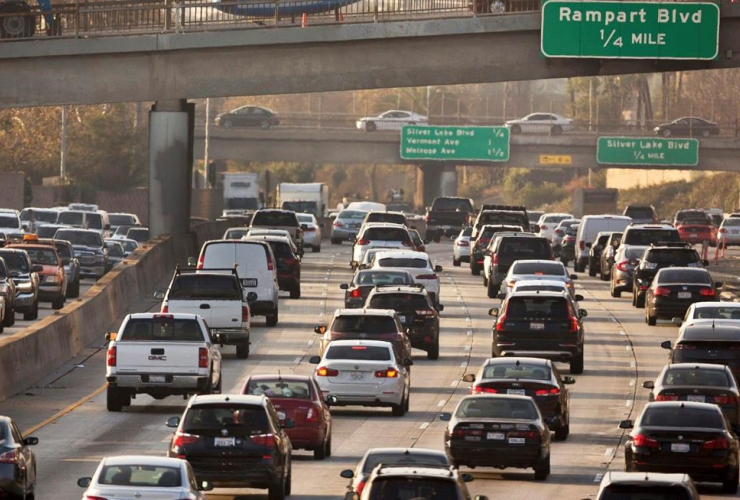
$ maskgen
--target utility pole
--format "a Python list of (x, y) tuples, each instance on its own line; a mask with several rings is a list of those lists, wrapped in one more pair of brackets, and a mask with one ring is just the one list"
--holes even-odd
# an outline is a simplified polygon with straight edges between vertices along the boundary
[(593, 130), (592, 129), (592, 123), (593, 103), (592, 99), (593, 87), (593, 79), (589, 77), (589, 131)]
[(426, 111), (427, 117), (430, 117), (430, 104), (431, 86), (427, 86), (426, 93)]
[(60, 177), (62, 182), (64, 182), (66, 177), (66, 168), (67, 146), (67, 127), (66, 106), (61, 106), (61, 136), (60, 159)]
[[(207, 172), (209, 161), (209, 145), (210, 125), (211, 121), (210, 116), (210, 98), (206, 98), (205, 123), (204, 153), (204, 172)], [(214, 186), (206, 186), (209, 187), (216, 187)], [(207, 178), (205, 183), (207, 185)]]

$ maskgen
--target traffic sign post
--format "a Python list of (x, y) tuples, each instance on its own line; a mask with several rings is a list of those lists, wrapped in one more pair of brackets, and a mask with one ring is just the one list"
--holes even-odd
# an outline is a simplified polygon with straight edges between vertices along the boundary
[(605, 58), (710, 60), (717, 58), (720, 16), (718, 4), (712, 3), (674, 2), (632, 2), (549, 0), (543, 4), (541, 39), (541, 49), (544, 56), (554, 58)]
[(443, 126), (432, 126), (404, 125), (401, 132), (400, 153), (401, 159), (428, 160), (459, 160), (505, 162), (509, 160), (509, 140), (510, 136), (508, 127)]
[(679, 139), (624, 137), (599, 137), (597, 144), (597, 163), (604, 165), (657, 166), (697, 166), (699, 159), (699, 141), (695, 139)]

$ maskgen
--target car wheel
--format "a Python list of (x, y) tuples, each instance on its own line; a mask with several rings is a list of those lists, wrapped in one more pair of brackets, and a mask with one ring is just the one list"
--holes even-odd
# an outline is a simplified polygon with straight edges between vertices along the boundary
[(497, 290), (493, 284), (491, 280), (489, 280), (487, 286), (487, 294), (488, 298), (496, 298), (497, 294)]
[(3, 326), (6, 327), (10, 327), (13, 325), (14, 319), (14, 311), (12, 307), (7, 307), (6, 310), (5, 316), (3, 319)]
[(461, 263), (460, 260), (457, 259), (453, 257), (453, 266), (456, 267), (460, 267)]
[(737, 492), (740, 479), (740, 476), (737, 469), (728, 472), (726, 478), (722, 482), (722, 492), (728, 494), (734, 494)]
[(265, 120), (263, 120), (260, 125), (260, 127), (262, 130), (266, 130), (270, 129), (271, 125), (269, 121)]
[(268, 500), (284, 500), (286, 496), (286, 488), (287, 478), (281, 477), (279, 481), (268, 488)]
[(621, 296), (621, 290), (618, 289), (612, 284), (610, 288), (610, 295), (615, 298), (620, 298)]
[(596, 267), (594, 262), (592, 261), (590, 261), (588, 267), (588, 273), (590, 277), (592, 277), (596, 276)]
[(662, 133), (663, 137), (670, 137), (672, 134), (671, 130), (666, 128), (667, 129), (663, 129)]
[(121, 391), (114, 387), (109, 385), (107, 388), (106, 397), (106, 407), (109, 412), (120, 412), (123, 408), (124, 404), (121, 395)]
[(240, 343), (236, 345), (236, 354), (238, 359), (248, 359), (250, 352), (250, 342), (247, 340), (246, 342)]
[(213, 387), (212, 392), (214, 394), (221, 394), (222, 392), (222, 386), (223, 378), (221, 372), (219, 375), (219, 381), (215, 387)]
[(583, 351), (577, 356), (572, 358), (570, 362), (569, 369), (571, 374), (582, 374), (584, 369), (584, 355)]
[(326, 450), (327, 448), (326, 455), (327, 457), (331, 457), (332, 455), (332, 442), (331, 433), (326, 444)]
[(522, 132), (521, 126), (516, 124), (511, 126), (510, 131), (512, 135), (521, 134)]
[(645, 319), (646, 323), (650, 326), (655, 326), (657, 322), (657, 317), (653, 315), (650, 314), (650, 308), (646, 306), (645, 311)]
[(52, 309), (55, 310), (59, 310), (63, 308), (64, 306), (65, 301), (65, 297), (62, 296), (52, 302)]
[(554, 125), (551, 129), (551, 134), (554, 136), (558, 136), (562, 134), (562, 127), (559, 125)]
[(77, 298), (79, 297), (80, 289), (80, 282), (79, 277), (70, 287), (67, 294), (69, 298)]
[(327, 441), (325, 441), (318, 447), (313, 450), (314, 460), (325, 460), (327, 457)]
[(25, 321), (29, 321), (36, 320), (38, 317), (38, 300), (34, 303), (33, 308), (30, 312), (26, 313), (24, 313), (24, 319)]
[(430, 360), (437, 360), (439, 357), (439, 345), (438, 340), (437, 340), (434, 346), (430, 347), (430, 348), (427, 352), (427, 359)]
[(476, 263), (472, 263), (474, 264), (471, 264), (471, 274), (474, 276), (479, 276), (481, 271), (481, 267)]
[(290, 298), (293, 299), (299, 299), (301, 296), (301, 290), (300, 283), (297, 287), (293, 288), (290, 292)]
[(543, 460), (542, 460), (534, 466), (534, 470), (535, 480), (539, 481), (543, 481), (547, 479), (547, 478), (550, 473), (550, 455), (549, 455)]
[(312, 246), (312, 252), (315, 253), (320, 253), (321, 249), (321, 247), (319, 246)]
[(554, 435), (556, 441), (566, 441), (569, 434), (569, 423), (565, 425), (560, 427), (558, 427), (555, 431), (555, 437)]
[(706, 129), (702, 131), (702, 136), (706, 138), (710, 136), (710, 131), (707, 129)]
[(366, 131), (368, 132), (372, 132), (376, 130), (377, 128), (376, 124), (373, 122), (371, 121), (366, 123)]
[(609, 281), (610, 279), (610, 274), (600, 271), (600, 280), (603, 281)]
[(638, 308), (644, 308), (645, 306), (645, 295), (641, 293), (636, 293), (635, 306)]
[(271, 314), (266, 316), (266, 326), (271, 327), (277, 326), (278, 322), (279, 312), (277, 308), (276, 308), (274, 312)]
[(405, 415), (406, 411), (406, 400), (408, 396), (408, 395), (397, 405), (392, 405), (392, 415), (398, 417), (402, 417)]

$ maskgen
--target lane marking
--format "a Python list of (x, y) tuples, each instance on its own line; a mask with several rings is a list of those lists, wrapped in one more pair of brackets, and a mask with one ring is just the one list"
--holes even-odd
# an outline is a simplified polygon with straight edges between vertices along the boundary
[(626, 333), (622, 330), (620, 330), (619, 333), (620, 335), (625, 336), (626, 336)]
[(461, 367), (465, 368), (466, 366), (467, 368), (467, 363), (468, 365), (467, 361), (465, 361), (461, 363)]
[(597, 474), (594, 479), (593, 483), (601, 482), (602, 478), (603, 478), (603, 474)]
[(613, 316), (610, 318), (613, 323), (617, 323), (617, 319)]
[(420, 425), (419, 429), (424, 430), (428, 428), (429, 424), (429, 422), (425, 422)]
[(299, 364), (302, 358), (301, 357), (297, 357), (294, 359), (294, 363)]
[(634, 360), (631, 360), (630, 362), (630, 366), (631, 368), (635, 368), (636, 366), (636, 364)]
[(631, 400), (627, 400), (625, 405), (626, 407), (630, 407), (632, 405), (632, 401)]
[(472, 336), (473, 334), (473, 330), (470, 330), (470, 328), (467, 332), (467, 336)]
[(614, 450), (613, 448), (607, 448), (605, 451), (604, 455), (607, 456), (613, 455), (612, 454)]
[(636, 380), (635, 379), (631, 379), (629, 383), (630, 386), (634, 386), (636, 384)]
[(28, 436), (75, 410), (77, 408), (103, 392), (107, 387), (107, 383), (102, 385), (94, 391), (71, 405), (65, 408), (34, 426), (23, 431), (23, 436)]
[(627, 351), (630, 351), (631, 349), (631, 345), (626, 345), (625, 347)]
[(450, 385), (451, 387), (455, 387), (457, 386), (459, 382), (457, 381), (452, 381)]
[(446, 400), (440, 400), (437, 405), (439, 407), (444, 407), (446, 403)]

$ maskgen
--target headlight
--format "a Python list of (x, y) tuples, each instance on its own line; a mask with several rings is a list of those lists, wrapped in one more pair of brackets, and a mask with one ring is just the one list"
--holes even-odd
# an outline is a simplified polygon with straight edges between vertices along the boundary
[(22, 282), (17, 284), (17, 290), (23, 292), (28, 292), (33, 290), (33, 284), (30, 282)]
[(653, 262), (647, 262), (647, 261), (643, 263), (643, 268), (646, 269), (653, 269), (657, 268), (657, 263)]
[(47, 283), (57, 283), (61, 282), (61, 278), (59, 276), (55, 275), (48, 275), (50, 276), (46, 276), (45, 281)]

